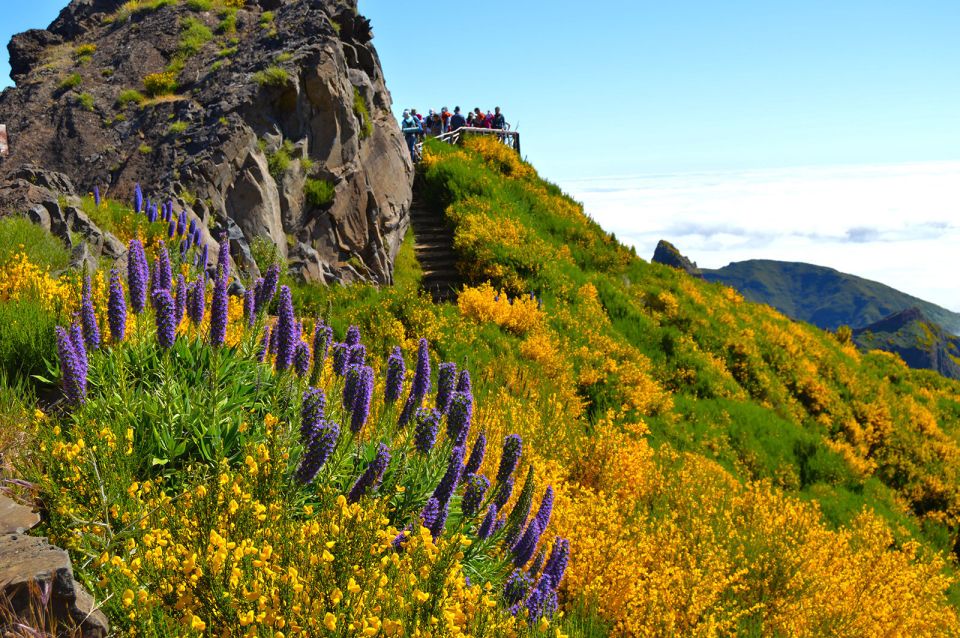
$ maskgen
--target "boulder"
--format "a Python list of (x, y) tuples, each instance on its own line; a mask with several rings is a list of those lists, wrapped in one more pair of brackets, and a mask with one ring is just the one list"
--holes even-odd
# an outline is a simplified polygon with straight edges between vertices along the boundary
[(663, 264), (683, 271), (696, 278), (703, 279), (703, 275), (695, 263), (686, 257), (672, 244), (665, 240), (660, 240), (655, 250), (652, 260), (655, 263)]

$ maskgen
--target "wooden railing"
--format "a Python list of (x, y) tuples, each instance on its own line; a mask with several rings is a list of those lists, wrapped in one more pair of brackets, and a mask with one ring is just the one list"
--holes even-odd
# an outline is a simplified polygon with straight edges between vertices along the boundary
[[(464, 135), (481, 135), (496, 136), (500, 141), (514, 149), (519, 155), (520, 151), (520, 141), (519, 132), (502, 129), (493, 129), (474, 127), (463, 127), (439, 135), (432, 138), (434, 139), (452, 144), (458, 144)], [(417, 142), (417, 149), (418, 155), (422, 155), (422, 148), (423, 142)]]

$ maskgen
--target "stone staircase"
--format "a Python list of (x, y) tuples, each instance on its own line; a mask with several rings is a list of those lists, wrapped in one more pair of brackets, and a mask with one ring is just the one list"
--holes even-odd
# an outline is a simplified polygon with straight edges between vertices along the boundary
[(422, 288), (430, 293), (435, 302), (444, 302), (455, 301), (462, 284), (457, 268), (457, 255), (453, 248), (453, 233), (442, 212), (433, 210), (426, 206), (418, 196), (415, 190), (410, 213), (415, 245), (415, 253), (423, 271)]

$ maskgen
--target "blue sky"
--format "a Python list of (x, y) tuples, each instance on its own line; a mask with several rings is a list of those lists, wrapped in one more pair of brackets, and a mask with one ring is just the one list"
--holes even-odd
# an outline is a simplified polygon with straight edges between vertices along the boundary
[[(708, 268), (751, 257), (805, 260), (876, 279), (953, 308), (960, 308), (960, 292), (951, 275), (960, 270), (960, 2), (953, 0), (757, 0), (649, 2), (616, 0), (430, 3), (360, 0), (360, 10), (373, 21), (375, 40), (396, 108), (500, 107), (522, 133), (523, 151), (541, 173), (584, 201), (588, 213), (649, 256), (660, 233)], [(5, 7), (0, 41), (25, 28), (47, 26), (66, 0), (36, 0)], [(924, 223), (922, 237), (913, 231), (917, 219)], [(4, 56), (0, 79), (7, 80)], [(877, 232), (862, 233), (865, 223)]]

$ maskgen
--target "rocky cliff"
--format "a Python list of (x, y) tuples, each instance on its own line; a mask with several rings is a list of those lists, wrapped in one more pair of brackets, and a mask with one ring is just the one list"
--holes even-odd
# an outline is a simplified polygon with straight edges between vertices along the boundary
[(853, 339), (858, 346), (865, 350), (878, 349), (896, 353), (912, 368), (935, 370), (947, 378), (960, 379), (960, 337), (949, 334), (940, 326), (927, 318), (919, 308), (913, 307), (893, 314), (868, 326), (853, 331)]
[[(25, 175), (36, 174), (36, 166), (68, 176), (81, 194), (98, 187), (108, 197), (130, 200), (136, 182), (156, 201), (170, 199), (197, 219), (207, 236), (228, 230), (235, 261), (253, 270), (250, 247), (258, 237), (272, 241), (289, 261), (292, 271), (311, 281), (392, 280), (393, 261), (408, 223), (412, 170), (391, 106), (369, 24), (350, 0), (72, 0), (48, 29), (19, 34), (8, 44), (15, 86), (0, 94), (0, 123), (7, 124), (10, 154), (0, 160), (0, 198), (9, 214), (37, 203)], [(43, 183), (66, 181), (45, 174)]]

